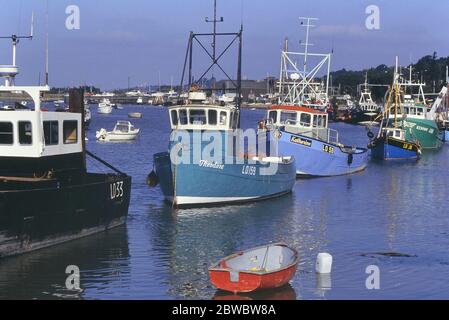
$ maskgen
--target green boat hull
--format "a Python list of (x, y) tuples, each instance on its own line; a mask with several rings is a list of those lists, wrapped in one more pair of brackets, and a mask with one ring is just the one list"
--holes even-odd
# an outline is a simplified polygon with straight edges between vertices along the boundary
[(406, 139), (410, 141), (418, 140), (423, 150), (424, 149), (437, 149), (441, 147), (443, 138), (441, 133), (437, 125), (434, 120), (420, 119), (416, 119), (408, 118), (403, 121), (403, 125), (406, 132)]

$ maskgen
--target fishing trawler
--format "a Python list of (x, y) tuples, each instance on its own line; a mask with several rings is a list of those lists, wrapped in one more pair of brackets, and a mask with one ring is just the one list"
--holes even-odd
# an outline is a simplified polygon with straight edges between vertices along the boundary
[[(32, 39), (32, 32), (30, 36), (12, 36), (13, 48), (13, 65), (0, 65), (0, 77), (5, 78), (5, 84), (0, 87), (0, 91), (19, 98), (26, 94), (33, 102), (33, 108), (18, 110), (0, 111), (0, 257), (24, 253), (104, 231), (124, 223), (127, 215), (130, 198), (131, 177), (121, 172), (89, 152), (85, 148), (83, 91), (72, 89), (68, 112), (43, 111), (41, 98), (50, 90), (49, 86), (19, 86), (15, 84), (15, 78), (19, 71), (16, 61), (16, 46), (20, 38)], [(85, 160), (88, 155), (106, 165), (116, 173), (110, 174), (88, 173)]]
[(378, 125), (381, 112), (381, 108), (377, 104), (372, 98), (371, 91), (369, 88), (367, 73), (365, 76), (365, 81), (363, 85), (363, 90), (361, 91), (360, 98), (356, 107), (355, 110), (351, 112), (351, 122), (362, 125), (369, 126)]
[[(288, 50), (288, 41), (286, 40), (281, 56), (281, 68), (279, 86), (279, 103), (269, 108), (265, 120), (259, 122), (259, 134), (266, 134), (267, 141), (278, 141), (279, 155), (293, 155), (296, 162), (296, 172), (298, 176), (310, 177), (334, 176), (354, 173), (364, 170), (369, 158), (367, 149), (354, 146), (346, 146), (339, 142), (338, 131), (328, 128), (328, 114), (326, 107), (329, 99), (327, 94), (329, 85), (328, 80), (324, 89), (317, 91), (314, 78), (322, 66), (327, 65), (327, 79), (329, 78), (331, 54), (320, 54), (308, 52), (309, 38), (309, 29), (314, 18), (300, 18), (305, 21), (301, 24), (307, 28), (305, 47), (305, 52), (293, 52)], [(317, 57), (322, 60), (309, 71), (307, 67), (308, 56)], [(294, 61), (300, 56), (304, 57), (304, 69), (300, 70)], [(320, 97), (320, 99), (310, 102), (310, 96)]]
[(374, 138), (370, 143), (368, 147), (373, 151), (371, 153), (373, 158), (381, 160), (415, 160), (419, 158), (421, 154), (421, 145), (418, 139), (410, 139), (408, 133), (411, 129), (404, 125), (405, 118), (400, 117), (405, 107), (400, 103), (401, 95), (401, 85), (398, 70), (398, 63), (396, 58), (396, 64), (393, 84), (390, 90), (386, 104), (379, 131), (375, 139), (372, 132), (367, 133), (370, 138)]
[[(409, 80), (405, 79), (398, 71), (395, 75), (397, 79), (397, 84), (401, 91), (400, 100), (402, 117), (404, 118), (401, 124), (406, 135), (406, 140), (418, 140), (423, 150), (424, 149), (439, 149), (442, 145), (443, 138), (437, 125), (431, 114), (431, 106), (427, 103), (423, 89), (426, 83), (418, 82), (414, 82), (412, 79), (412, 68), (410, 65), (409, 72)], [(394, 115), (390, 113), (390, 122), (393, 121)]]
[[(234, 42), (238, 43), (238, 56), (237, 81), (227, 78), (235, 84), (236, 98), (235, 105), (218, 105), (191, 102), (204, 97), (197, 85), (192, 83), (192, 57), (185, 60), (184, 71), (189, 60), (188, 91), (186, 104), (169, 107), (171, 135), (168, 151), (154, 155), (154, 170), (149, 176), (149, 184), (153, 185), (159, 181), (164, 197), (176, 207), (214, 205), (228, 203), (238, 203), (271, 198), (291, 192), (295, 182), (295, 162), (291, 156), (280, 157), (275, 155), (267, 156), (258, 150), (238, 146), (245, 141), (240, 131), (241, 71), (242, 26), (237, 33), (217, 33), (215, 27), (216, 18), (214, 9), (214, 32), (207, 34), (190, 33), (187, 56), (188, 58), (195, 40), (213, 37), (213, 51), (211, 55), (212, 65), (222, 62), (215, 53), (215, 39), (232, 36)], [(214, 143), (211, 149), (211, 136)], [(201, 82), (201, 76), (197, 82)], [(190, 94), (192, 88), (194, 94)]]

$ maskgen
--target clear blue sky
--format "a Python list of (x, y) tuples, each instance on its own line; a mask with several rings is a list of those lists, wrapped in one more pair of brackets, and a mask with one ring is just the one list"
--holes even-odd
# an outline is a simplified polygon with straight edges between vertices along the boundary
[[(219, 25), (219, 31), (237, 31), (242, 20), (244, 25), (243, 72), (246, 78), (260, 79), (269, 74), (278, 74), (281, 47), (284, 37), (289, 36), (291, 50), (299, 49), (298, 41), (304, 38), (304, 28), (299, 27), (298, 16), (312, 16), (320, 19), (311, 34), (314, 51), (325, 52), (333, 48), (332, 69), (359, 69), (384, 63), (392, 65), (397, 54), (404, 65), (434, 51), (440, 56), (449, 56), (449, 0), (312, 0), (218, 0), (218, 11), (220, 16), (224, 16), (225, 22)], [(160, 71), (162, 83), (169, 83), (172, 77), (175, 84), (179, 82), (189, 31), (203, 32), (211, 30), (211, 25), (204, 22), (204, 18), (212, 16), (213, 0), (48, 0), (49, 6), (50, 60), (50, 86), (73, 86), (83, 84), (92, 84), (107, 89), (127, 86), (127, 77), (131, 76), (131, 85), (157, 84)], [(0, 0), (0, 35), (9, 35), (13, 33), (28, 33), (31, 13), (35, 11), (35, 38), (32, 42), (24, 40), (19, 45), (18, 61), (21, 71), (17, 82), (21, 84), (35, 84), (44, 68), (45, 28), (45, 0)], [(73, 4), (80, 6), (81, 30), (69, 30), (65, 29), (66, 7)], [(365, 28), (365, 8), (372, 3), (380, 8), (380, 30), (369, 30)], [(9, 64), (11, 59), (10, 41), (0, 40), (0, 64)]]

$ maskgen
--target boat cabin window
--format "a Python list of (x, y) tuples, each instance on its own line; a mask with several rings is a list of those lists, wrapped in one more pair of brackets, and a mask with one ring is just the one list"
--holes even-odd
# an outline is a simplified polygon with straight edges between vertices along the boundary
[(63, 124), (63, 138), (64, 144), (73, 144), (77, 143), (78, 139), (78, 123), (75, 119), (71, 121), (64, 121)]
[(404, 107), (404, 114), (409, 114), (409, 107)]
[(221, 111), (220, 114), (220, 123), (218, 124), (222, 125), (225, 125), (227, 121), (227, 115), (225, 111)]
[(19, 127), (19, 143), (22, 145), (31, 145), (32, 143), (32, 126), (31, 122), (25, 121), (19, 121), (18, 125)]
[(5, 145), (12, 145), (13, 143), (13, 124), (10, 122), (0, 122), (0, 144)]
[(208, 119), (209, 125), (216, 125), (217, 123), (217, 111), (215, 110), (208, 110)]
[(179, 112), (179, 121), (181, 125), (186, 125), (188, 123), (187, 118), (187, 111), (184, 109), (180, 109)]
[(205, 110), (197, 109), (189, 110), (189, 114), (190, 124), (201, 125), (206, 124), (206, 117)]
[(281, 123), (285, 124), (287, 121), (291, 124), (296, 124), (297, 115), (295, 111), (282, 111), (281, 114)]
[(172, 110), (171, 113), (172, 126), (173, 124), (174, 126), (178, 125), (178, 117), (177, 110)]
[(417, 108), (417, 115), (423, 115), (424, 111), (423, 108)]
[(325, 116), (323, 115), (314, 115), (314, 120), (313, 127), (325, 127)]
[(58, 121), (44, 121), (43, 125), (44, 127), (44, 136), (45, 144), (48, 145), (57, 145), (59, 142)]
[(395, 133), (395, 137), (400, 138), (401, 138), (401, 131), (399, 130), (395, 130), (395, 131), (394, 135)]
[(311, 123), (311, 115), (307, 113), (301, 113), (300, 120), (300, 125), (302, 126), (309, 127)]
[(271, 111), (270, 110), (268, 117), (268, 118), (272, 121), (270, 122), (275, 124), (277, 121), (277, 111), (273, 111), (275, 110)]

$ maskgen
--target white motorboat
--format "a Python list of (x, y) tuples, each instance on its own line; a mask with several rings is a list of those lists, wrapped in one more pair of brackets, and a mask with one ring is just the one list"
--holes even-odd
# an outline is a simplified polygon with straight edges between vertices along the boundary
[(118, 121), (112, 131), (108, 131), (103, 128), (96, 132), (96, 136), (97, 140), (102, 141), (126, 141), (135, 140), (139, 133), (140, 129), (136, 129), (129, 121)]
[(142, 113), (138, 112), (130, 112), (129, 114), (128, 112), (128, 117), (131, 118), (142, 118)]
[(109, 99), (105, 98), (98, 104), (98, 106), (97, 113), (102, 114), (110, 114), (112, 111), (112, 104), (111, 104)]

